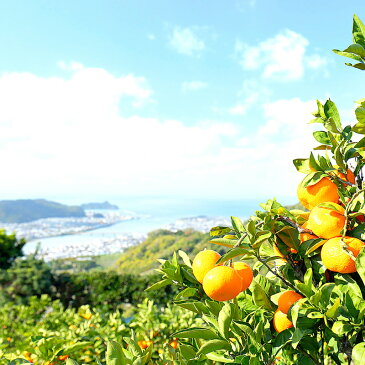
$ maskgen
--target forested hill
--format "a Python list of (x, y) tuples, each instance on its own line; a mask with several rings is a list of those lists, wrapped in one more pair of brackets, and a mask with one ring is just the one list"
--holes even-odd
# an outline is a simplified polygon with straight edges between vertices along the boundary
[(181, 250), (186, 252), (190, 257), (194, 257), (197, 253), (205, 248), (210, 248), (222, 253), (226, 252), (226, 248), (221, 246), (215, 246), (209, 243), (210, 237), (208, 233), (203, 233), (192, 230), (179, 231), (175, 233), (167, 230), (158, 230), (150, 232), (146, 240), (142, 243), (136, 246), (131, 247), (125, 251), (115, 265), (113, 269), (122, 273), (132, 273), (130, 274), (146, 273), (159, 266), (157, 259), (170, 259), (173, 253)]
[(86, 212), (79, 206), (71, 206), (65, 205), (55, 202), (42, 199), (30, 200), (32, 199), (22, 199), (20, 200), (4, 200), (0, 201), (0, 222), (5, 223), (24, 223), (42, 218), (59, 217), (84, 217)]

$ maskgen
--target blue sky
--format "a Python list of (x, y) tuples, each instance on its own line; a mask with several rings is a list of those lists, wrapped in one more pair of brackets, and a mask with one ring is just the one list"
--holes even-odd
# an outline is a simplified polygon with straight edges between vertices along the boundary
[(363, 73), (344, 66), (345, 60), (330, 52), (334, 48), (345, 49), (351, 42), (352, 14), (365, 20), (365, 6), (356, 1), (264, 1), (260, 0), (234, 1), (4, 1), (0, 2), (0, 43), (2, 47), (0, 63), (0, 150), (6, 177), (0, 184), (2, 198), (72, 196), (78, 197), (125, 195), (163, 195), (230, 198), (267, 197), (277, 196), (294, 200), (296, 186), (301, 177), (293, 168), (292, 159), (307, 156), (313, 143), (309, 138), (314, 127), (306, 124), (315, 108), (314, 100), (330, 97), (337, 103), (345, 119), (353, 121), (353, 101), (362, 97)]

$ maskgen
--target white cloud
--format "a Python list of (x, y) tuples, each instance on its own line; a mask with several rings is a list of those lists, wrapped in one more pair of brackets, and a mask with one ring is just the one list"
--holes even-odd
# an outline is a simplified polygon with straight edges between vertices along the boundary
[(295, 99), (266, 103), (263, 110), (268, 122), (253, 132), (226, 122), (207, 121), (188, 126), (181, 121), (128, 115), (120, 107), (120, 101), (142, 102), (150, 98), (151, 92), (144, 78), (131, 75), (118, 77), (103, 69), (83, 67), (72, 70), (68, 78), (55, 77), (45, 78), (28, 73), (8, 73), (0, 76), (0, 152), (4, 177), (0, 183), (1, 198), (24, 197), (46, 197), (57, 194), (74, 196), (93, 195), (157, 195), (166, 194), (200, 196), (237, 196), (244, 198), (294, 195), (296, 182), (301, 177), (290, 163), (293, 158), (308, 156), (309, 144), (305, 138), (310, 134), (310, 127), (306, 124), (316, 104)]
[(248, 45), (239, 40), (235, 43), (235, 52), (243, 69), (248, 70), (262, 70), (261, 74), (263, 78), (279, 80), (280, 81), (288, 81), (297, 80), (302, 78), (307, 67), (312, 68), (320, 68), (328, 62), (325, 58), (317, 54), (306, 55), (309, 42), (305, 37), (300, 34), (290, 30), (286, 30), (273, 37), (261, 42), (255, 46)]
[(228, 114), (240, 116), (245, 115), (248, 110), (254, 105), (258, 105), (263, 103), (270, 92), (269, 90), (258, 82), (253, 80), (245, 80), (240, 91), (239, 90), (238, 97), (239, 101), (232, 107), (228, 109)]
[(189, 56), (193, 56), (200, 55), (205, 49), (205, 43), (197, 34), (201, 28), (197, 27), (189, 27), (183, 28), (175, 26), (172, 33), (169, 37), (169, 45), (179, 53), (184, 54)]
[(317, 54), (316, 54), (306, 57), (305, 61), (308, 67), (312, 69), (316, 69), (320, 68), (324, 66), (328, 63), (326, 58), (321, 56)]
[(185, 92), (199, 90), (206, 88), (209, 85), (205, 82), (196, 80), (195, 81), (183, 82), (181, 86), (182, 91)]

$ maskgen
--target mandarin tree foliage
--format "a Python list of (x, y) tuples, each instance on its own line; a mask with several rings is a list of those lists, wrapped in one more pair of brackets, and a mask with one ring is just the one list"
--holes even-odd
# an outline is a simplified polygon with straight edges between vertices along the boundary
[(22, 249), (26, 242), (24, 238), (18, 239), (15, 234), (7, 234), (4, 230), (0, 230), (0, 269), (6, 269), (10, 267), (14, 262), (16, 258), (23, 255)]
[[(307, 158), (294, 159), (295, 168), (305, 175), (297, 190), (300, 202), (310, 211), (285, 208), (274, 199), (261, 204), (261, 208), (245, 222), (236, 217), (231, 217), (232, 227), (214, 227), (211, 231), (211, 243), (227, 247), (227, 252), (212, 263), (213, 251), (203, 251), (191, 262), (185, 253), (181, 251), (171, 261), (163, 261), (160, 268), (163, 278), (154, 288), (173, 283), (182, 289), (175, 299), (175, 304), (201, 315), (206, 325), (198, 328), (187, 328), (172, 334), (180, 340), (179, 362), (188, 364), (213, 363), (225, 363), (255, 365), (288, 364), (365, 364), (365, 189), (362, 170), (365, 164), (365, 99), (358, 100), (355, 112), (357, 123), (351, 126), (341, 122), (340, 115), (334, 102), (329, 99), (324, 103), (317, 101), (317, 108), (310, 123), (320, 123), (323, 129), (312, 133), (318, 144)], [(357, 63), (348, 65), (365, 71), (365, 27), (358, 17), (354, 15), (353, 30), (353, 44), (343, 51), (334, 50), (337, 54), (355, 59)], [(254, 278), (247, 290), (237, 290), (237, 278), (235, 266), (236, 262), (248, 262), (252, 264)]]

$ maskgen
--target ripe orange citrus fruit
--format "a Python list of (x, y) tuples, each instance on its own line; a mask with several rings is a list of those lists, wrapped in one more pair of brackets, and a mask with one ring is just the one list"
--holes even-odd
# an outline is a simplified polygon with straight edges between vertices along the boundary
[(226, 266), (217, 266), (209, 271), (205, 276), (203, 282), (203, 288), (205, 292), (211, 299), (219, 301), (226, 301), (234, 298), (241, 292), (242, 286), (242, 279), (240, 275), (233, 268)]
[[(305, 233), (300, 233), (299, 238), (301, 243), (305, 242), (306, 241), (311, 239), (315, 239), (319, 237), (318, 236), (310, 234), (311, 233), (303, 232)], [(306, 221), (302, 226), (302, 228), (306, 229), (310, 229), (308, 228), (308, 224)]]
[(171, 341), (169, 345), (175, 349), (178, 347), (178, 342), (175, 338), (175, 340)]
[(316, 184), (304, 187), (303, 184), (303, 180), (299, 185), (297, 191), (297, 195), (299, 200), (306, 208), (310, 210), (319, 204), (325, 202), (332, 202), (336, 203), (339, 201), (338, 188), (335, 183), (331, 181), (330, 177), (324, 177), (320, 180)]
[(242, 279), (242, 286), (241, 291), (243, 291), (247, 289), (250, 285), (253, 279), (253, 272), (250, 266), (245, 263), (241, 261), (237, 262), (234, 262), (232, 266), (237, 272)]
[(283, 292), (279, 298), (278, 303), (278, 309), (285, 314), (287, 314), (291, 306), (300, 299), (304, 297), (292, 290), (288, 290), (288, 291)]
[(205, 250), (200, 252), (195, 256), (195, 257), (193, 261), (192, 266), (193, 273), (196, 279), (201, 283), (203, 282), (204, 277), (208, 271), (209, 271), (215, 267), (217, 261), (221, 256), (220, 254), (212, 250)]
[(289, 328), (293, 327), (293, 323), (288, 319), (287, 314), (284, 313), (277, 309), (274, 315), (273, 320), (273, 325), (276, 331), (279, 333)]
[[(357, 272), (355, 262), (346, 252), (342, 246), (341, 241), (341, 237), (336, 237), (327, 241), (323, 246), (321, 251), (321, 255), (322, 261), (325, 267), (330, 270), (335, 272), (342, 273), (352, 273)], [(356, 258), (365, 245), (364, 242), (356, 238), (345, 236), (343, 240), (346, 245), (347, 245), (349, 250), (353, 253), (354, 257)]]
[(307, 223), (307, 228), (313, 231), (314, 234), (322, 238), (329, 239), (338, 236), (340, 236), (341, 232), (344, 228), (346, 220), (344, 215), (345, 211), (343, 207), (339, 205), (334, 203), (330, 203), (332, 207), (325, 207), (320, 205), (313, 208), (309, 216)]

